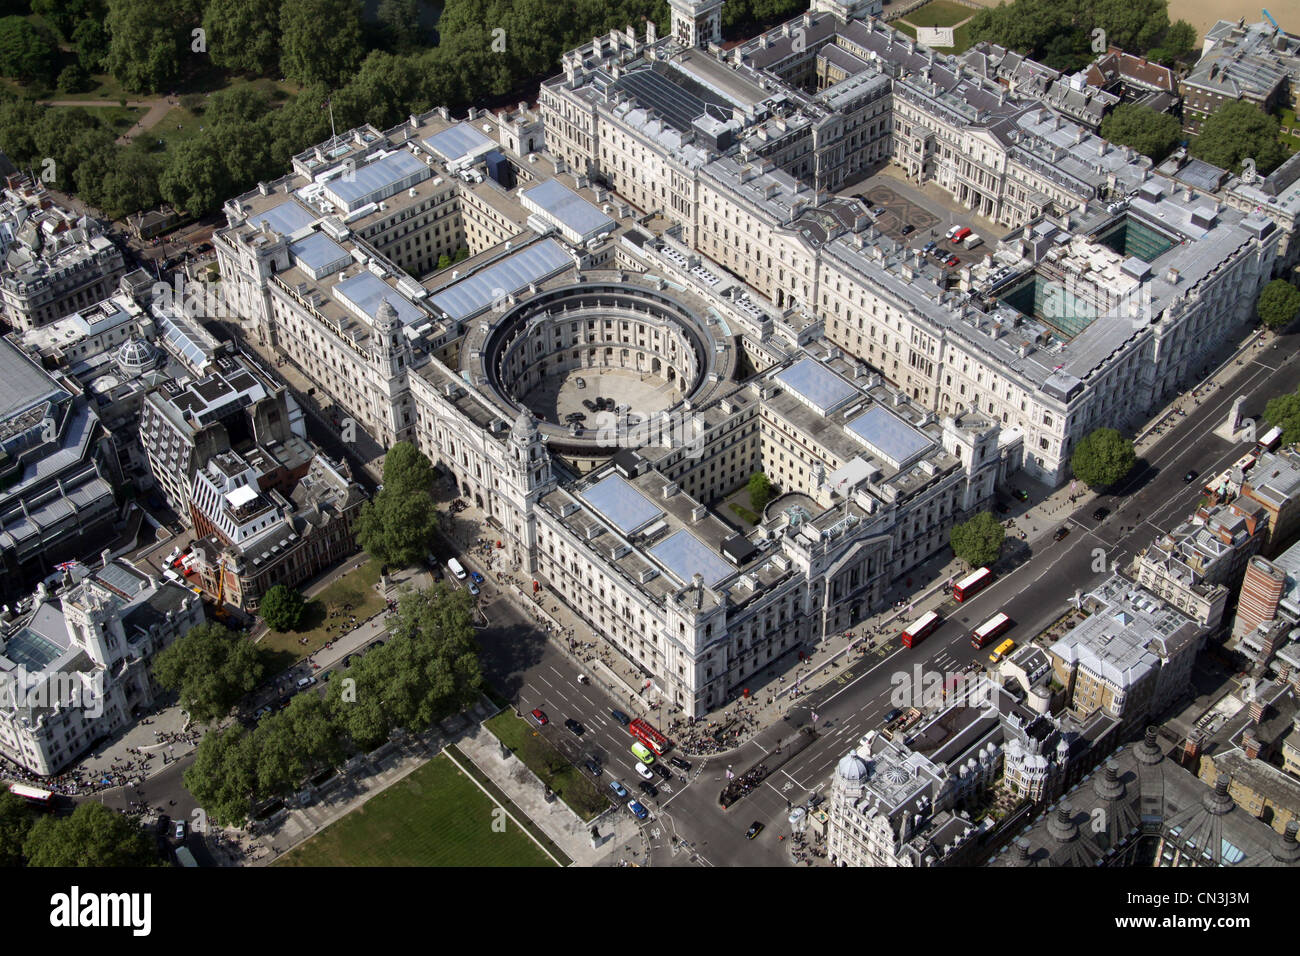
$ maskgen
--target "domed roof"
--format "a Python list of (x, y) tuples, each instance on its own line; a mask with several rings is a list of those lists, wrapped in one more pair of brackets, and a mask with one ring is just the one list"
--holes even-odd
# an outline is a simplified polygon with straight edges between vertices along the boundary
[(868, 767), (865, 761), (857, 754), (851, 753), (840, 759), (836, 769), (837, 776), (843, 781), (852, 783), (865, 779), (868, 773)]
[(141, 339), (132, 337), (121, 344), (116, 354), (116, 362), (123, 372), (129, 374), (137, 374), (153, 366), (156, 361), (156, 353), (152, 345)]
[(537, 422), (529, 410), (523, 409), (520, 413), (512, 429), (511, 434), (513, 438), (523, 441), (530, 439), (537, 430)]

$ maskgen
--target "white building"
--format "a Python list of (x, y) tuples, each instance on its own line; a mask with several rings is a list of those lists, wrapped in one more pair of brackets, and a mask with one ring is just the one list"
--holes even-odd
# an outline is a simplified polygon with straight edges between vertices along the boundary
[(151, 707), (156, 693), (149, 668), (156, 653), (203, 620), (202, 602), (190, 589), (143, 574), (126, 561), (110, 561), (95, 572), (75, 564), (53, 595), (43, 583), (19, 615), (6, 609), (0, 633), (0, 754), (41, 776), (58, 773), (99, 740), (132, 725), (137, 709)]

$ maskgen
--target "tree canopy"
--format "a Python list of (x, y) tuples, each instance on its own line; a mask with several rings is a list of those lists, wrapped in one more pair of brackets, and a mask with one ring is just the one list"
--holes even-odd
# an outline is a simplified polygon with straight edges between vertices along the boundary
[(1180, 141), (1182, 134), (1181, 125), (1175, 117), (1139, 104), (1120, 104), (1102, 120), (1101, 135), (1106, 139), (1117, 144), (1129, 146), (1158, 163), (1164, 159)]
[(1266, 285), (1257, 299), (1256, 311), (1262, 322), (1270, 329), (1281, 329), (1290, 324), (1300, 312), (1300, 290), (1281, 279), (1275, 279)]
[(365, 54), (361, 17), (361, 4), (356, 0), (282, 0), (280, 11), (280, 65), (285, 76), (304, 84), (320, 82), (332, 87), (343, 85), (355, 72)]
[(65, 817), (44, 815), (33, 825), (24, 844), (24, 853), (29, 867), (132, 867), (160, 865), (153, 842), (135, 821), (99, 803), (89, 801), (79, 804), (72, 814)]
[(301, 621), (305, 606), (304, 599), (298, 591), (277, 583), (267, 590), (260, 600), (258, 612), (266, 624), (272, 629), (280, 632), (295, 630)]
[(181, 705), (195, 721), (206, 722), (218, 720), (228, 714), (232, 706), (260, 683), (265, 667), (261, 651), (253, 644), (218, 623), (204, 623), (193, 628), (157, 655), (153, 665), (154, 678), (166, 689), (178, 691)]
[(206, 32), (209, 54), (214, 65), (238, 72), (252, 74), (265, 74), (277, 67), (280, 54), (280, 28), (281, 6), (278, 0), (209, 0), (203, 16), (203, 26)]
[(399, 442), (388, 451), (384, 465), (383, 488), (371, 501), (364, 503), (354, 523), (354, 530), (359, 545), (381, 563), (402, 566), (413, 564), (424, 558), (439, 524), (439, 515), (431, 494), (433, 471), (428, 459), (410, 442)]
[(1098, 428), (1081, 440), (1076, 447), (1071, 458), (1071, 468), (1076, 477), (1092, 488), (1104, 488), (1114, 485), (1129, 473), (1136, 461), (1136, 455), (1131, 441), (1112, 428)]
[(1282, 444), (1290, 445), (1300, 440), (1300, 391), (1276, 397), (1267, 402), (1264, 412), (1264, 419), (1271, 426), (1283, 428), (1281, 440)]
[(192, 30), (199, 25), (202, 0), (113, 0), (108, 9), (106, 24), (110, 39), (107, 63), (110, 73), (129, 91), (139, 93), (167, 91), (175, 85), (191, 58), (203, 55), (192, 52)]
[(37, 80), (48, 82), (53, 78), (56, 68), (58, 52), (56, 39), (47, 31), (39, 28), (21, 16), (7, 16), (0, 19), (0, 74), (22, 80)]
[(950, 544), (956, 556), (972, 567), (988, 565), (997, 560), (1005, 535), (1005, 530), (999, 520), (990, 512), (981, 512), (965, 522), (954, 526), (950, 532)]
[(995, 43), (1028, 55), (1055, 69), (1069, 72), (1078, 69), (1112, 45), (1131, 53), (1142, 54), (1163, 44), (1165, 49), (1186, 50), (1188, 25), (1170, 26), (1166, 0), (1015, 0), (975, 13), (969, 25), (972, 40)]
[(773, 495), (773, 487), (771, 482), (764, 472), (759, 471), (754, 473), (749, 480), (747, 486), (751, 506), (753, 510), (761, 514)]
[(284, 711), (263, 718), (252, 732), (237, 724), (202, 738), (194, 763), (184, 775), (185, 785), (214, 820), (225, 825), (239, 825), (263, 800), (291, 795), (311, 774), (340, 765), (350, 752), (370, 750), (384, 742), (396, 727), (419, 731), (472, 703), (482, 683), (479, 647), (472, 624), (473, 599), (467, 592), (440, 584), (431, 589), (402, 596), (386, 643), (357, 658), (348, 668), (334, 672), (326, 698), (314, 693), (297, 694)]
[(1247, 101), (1237, 100), (1222, 105), (1203, 122), (1199, 134), (1192, 141), (1189, 148), (1193, 155), (1211, 164), (1240, 174), (1245, 159), (1253, 159), (1259, 175), (1267, 175), (1286, 158), (1287, 154), (1279, 139), (1280, 126), (1276, 118), (1263, 112)]
[(23, 847), (29, 833), (36, 820), (36, 814), (23, 799), (17, 797), (5, 790), (0, 790), (0, 866), (7, 867), (20, 866), (24, 859)]

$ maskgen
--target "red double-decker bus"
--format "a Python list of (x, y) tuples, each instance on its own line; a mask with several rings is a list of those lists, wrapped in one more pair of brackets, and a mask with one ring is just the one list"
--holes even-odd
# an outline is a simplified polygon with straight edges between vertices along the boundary
[(13, 783), (8, 788), (10, 793), (25, 800), (32, 805), (38, 806), (48, 811), (54, 809), (54, 794), (50, 791), (18, 783)]
[(1001, 634), (1011, 627), (1012, 621), (1005, 613), (1000, 612), (981, 624), (972, 634), (971, 644), (975, 649), (980, 649), (987, 645), (992, 638)]
[(905, 629), (900, 637), (904, 646), (910, 648), (915, 646), (938, 627), (942, 619), (935, 611), (928, 611)]
[(954, 599), (960, 603), (976, 594), (993, 581), (994, 575), (990, 568), (984, 567), (971, 573), (956, 584), (953, 590)]
[(669, 746), (668, 740), (652, 726), (639, 717), (632, 720), (629, 726), (630, 733), (638, 740), (657, 755), (663, 755), (667, 750)]

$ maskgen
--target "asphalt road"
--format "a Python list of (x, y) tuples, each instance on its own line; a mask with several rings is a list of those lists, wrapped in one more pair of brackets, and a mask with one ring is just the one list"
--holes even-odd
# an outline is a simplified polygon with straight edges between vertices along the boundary
[[(810, 794), (824, 790), (836, 763), (868, 730), (879, 727), (890, 708), (895, 675), (914, 671), (960, 672), (971, 660), (987, 661), (988, 648), (976, 651), (968, 642), (971, 630), (1001, 609), (1016, 622), (1008, 635), (1021, 641), (1035, 635), (1060, 615), (1077, 591), (1087, 591), (1192, 512), (1204, 479), (1227, 467), (1251, 446), (1227, 442), (1211, 433), (1226, 417), (1235, 396), (1246, 394), (1243, 415), (1259, 415), (1270, 397), (1295, 390), (1300, 381), (1300, 366), (1291, 338), (1278, 346), (1257, 351), (1228, 385), (1213, 390), (1147, 449), (1130, 478), (1103, 501), (1084, 504), (1074, 516), (1061, 516), (1072, 532), (1059, 543), (1048, 538), (1022, 555), (1024, 562), (966, 603), (954, 604), (944, 624), (915, 649), (905, 650), (894, 640), (846, 665), (835, 683), (803, 697), (788, 719), (726, 757), (697, 768), (698, 782), (666, 802), (665, 808), (682, 834), (702, 848), (716, 865), (755, 865), (788, 862), (777, 836), (788, 835), (787, 806), (804, 804)], [(770, 753), (778, 739), (811, 722), (810, 713), (817, 713), (818, 738), (753, 792), (725, 811), (716, 804), (726, 766), (744, 770)], [(744, 831), (754, 819), (767, 827), (752, 843), (743, 839)], [(1112, 512), (1101, 522), (1091, 516), (1100, 503)], [(1199, 480), (1187, 485), (1182, 478), (1190, 468), (1200, 472)]]

